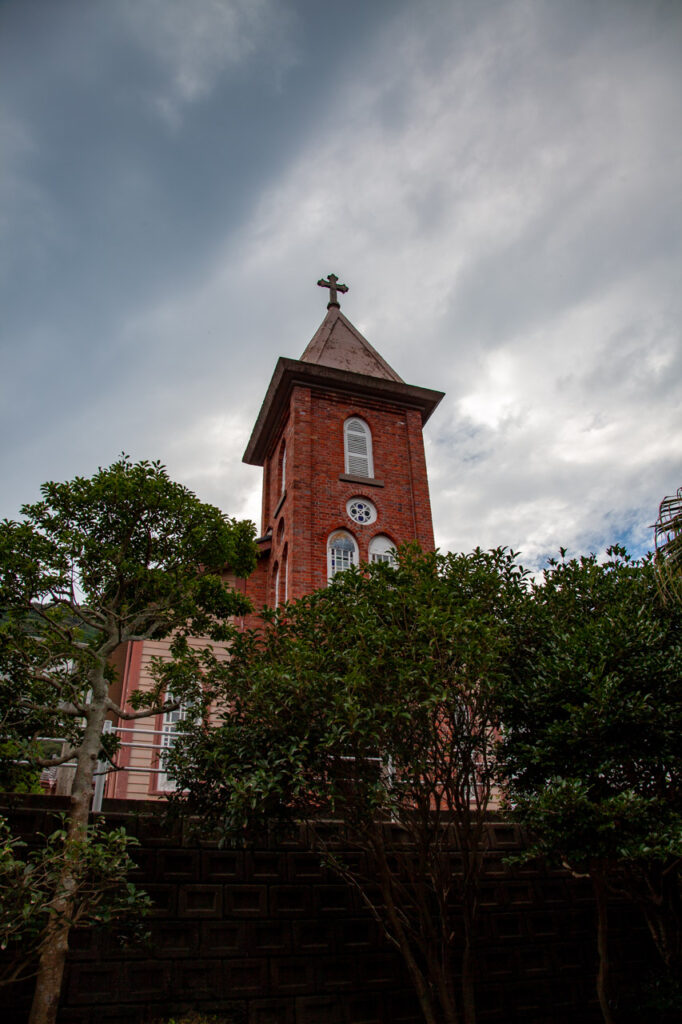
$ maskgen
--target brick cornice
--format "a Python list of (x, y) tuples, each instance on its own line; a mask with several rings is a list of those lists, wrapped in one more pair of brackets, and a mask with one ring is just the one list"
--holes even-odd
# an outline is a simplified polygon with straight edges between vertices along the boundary
[(293, 387), (297, 385), (310, 388), (326, 388), (359, 398), (371, 398), (400, 405), (408, 409), (414, 409), (420, 412), (422, 424), (426, 422), (443, 397), (442, 392), (326, 366), (281, 357), (278, 361), (250, 439), (243, 457), (244, 463), (263, 466), (274, 430), (288, 403)]

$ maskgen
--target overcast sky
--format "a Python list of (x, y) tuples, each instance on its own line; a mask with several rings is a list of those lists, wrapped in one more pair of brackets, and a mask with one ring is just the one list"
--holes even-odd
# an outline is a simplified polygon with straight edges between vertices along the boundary
[(261, 471), (240, 461), (278, 355), (298, 358), (326, 312), (326, 295), (315, 281), (332, 271), (350, 286), (342, 310), (407, 382), (447, 392), (425, 432), (437, 544), (453, 551), (506, 543), (534, 567), (561, 545), (578, 554), (620, 540), (637, 553), (648, 549), (658, 502), (682, 484), (681, 287), (682, 4), (677, 0), (347, 0), (343, 4), (279, 0), (1, 0), (0, 5), (0, 145), (1, 516), (15, 517), (22, 502), (37, 499), (42, 481), (90, 474), (122, 452), (165, 462), (171, 475), (232, 515), (259, 520)]

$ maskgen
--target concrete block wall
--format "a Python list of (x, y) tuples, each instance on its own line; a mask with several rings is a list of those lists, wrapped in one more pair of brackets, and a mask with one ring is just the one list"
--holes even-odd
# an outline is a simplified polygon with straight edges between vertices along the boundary
[[(421, 1024), (420, 1015), (403, 964), (355, 893), (333, 875), (307, 847), (304, 831), (288, 840), (235, 850), (200, 841), (164, 824), (159, 805), (112, 802), (105, 815), (112, 825), (123, 825), (141, 841), (134, 878), (154, 899), (150, 942), (142, 949), (122, 949), (111, 932), (74, 933), (59, 1022), (66, 1024), (142, 1024), (174, 1018), (191, 1009), (217, 1015), (222, 1024)], [(490, 848), (481, 895), (481, 924), (478, 1000), (480, 1024), (596, 1024), (601, 1019), (594, 995), (596, 952), (593, 904), (589, 885), (560, 872), (542, 870), (535, 865), (511, 868), (503, 860), (522, 846), (523, 838), (516, 826), (493, 820), (489, 827)], [(641, 970), (645, 939), (637, 913), (622, 905), (615, 906), (617, 961), (624, 972)], [(14, 829), (30, 839), (48, 828), (55, 799), (24, 798), (10, 811)], [(4, 1017), (6, 1024), (24, 1024), (30, 1000), (30, 984), (12, 993)]]

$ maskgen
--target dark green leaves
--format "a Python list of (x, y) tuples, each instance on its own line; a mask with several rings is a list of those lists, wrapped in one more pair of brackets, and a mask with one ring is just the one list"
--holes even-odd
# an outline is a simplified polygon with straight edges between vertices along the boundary
[(429, 554), (410, 548), (401, 551), (395, 568), (379, 564), (336, 575), (329, 587), (271, 615), (264, 630), (234, 637), (230, 660), (222, 669), (221, 726), (175, 746), (173, 771), (192, 799), (208, 811), (216, 807), (236, 827), (277, 814), (297, 814), (311, 808), (343, 809), (358, 818), (432, 802), (432, 793), (442, 790), (452, 804), (476, 787), (475, 766), (490, 756), (499, 715), (499, 688), (508, 680), (518, 633), (519, 610), (525, 597), (525, 574), (509, 551), (474, 552), (468, 556)]
[(196, 699), (203, 675), (213, 666), (209, 654), (181, 644), (182, 637), (203, 636), (220, 643), (231, 638), (230, 618), (250, 608), (244, 596), (224, 582), (225, 574), (248, 575), (256, 564), (252, 524), (233, 521), (169, 478), (160, 463), (133, 463), (124, 455), (116, 463), (91, 477), (42, 485), (42, 501), (22, 507), (23, 521), (0, 523), (0, 726), (4, 735), (16, 738), (25, 756), (31, 755), (31, 736), (42, 735), (60, 736), (78, 746), (85, 706), (103, 702), (117, 678), (110, 659), (119, 645), (135, 639), (173, 639), (173, 661), (158, 664), (156, 698), (170, 688), (177, 698)]
[(682, 932), (678, 881), (682, 852), (682, 615), (679, 605), (661, 600), (651, 559), (631, 560), (621, 547), (613, 546), (602, 564), (593, 556), (553, 562), (533, 589), (527, 612), (527, 645), (519, 662), (517, 683), (506, 697), (504, 754), (510, 799), (518, 816), (532, 829), (533, 853), (540, 853), (611, 884), (641, 905), (664, 963), (675, 974), (682, 963)]
[(139, 924), (151, 905), (150, 898), (125, 879), (127, 874), (135, 865), (129, 854), (138, 844), (136, 839), (127, 835), (123, 829), (107, 830), (101, 823), (89, 826), (87, 833), (80, 840), (67, 842), (65, 828), (58, 828), (48, 836), (40, 836), (40, 849), (28, 850), (25, 843), (12, 837), (5, 820), (0, 818), (0, 950), (4, 953), (0, 984), (35, 974), (35, 960), (45, 936), (54, 905), (64, 895), (60, 888), (66, 875), (75, 890), (69, 910), (69, 924), (82, 927), (104, 925), (126, 918), (129, 937), (139, 933)]

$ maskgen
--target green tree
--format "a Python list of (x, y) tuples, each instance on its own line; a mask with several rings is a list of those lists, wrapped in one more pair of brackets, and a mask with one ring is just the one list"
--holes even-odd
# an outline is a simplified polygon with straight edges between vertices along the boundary
[[(515, 652), (515, 608), (524, 589), (524, 573), (507, 550), (445, 556), (404, 549), (394, 566), (375, 564), (336, 575), (329, 587), (271, 614), (264, 631), (244, 633), (234, 640), (218, 699), (219, 725), (210, 731), (198, 730), (172, 750), (173, 771), (179, 782), (176, 802), (220, 826), (236, 842), (249, 830), (285, 818), (306, 822), (313, 843), (333, 868), (357, 890), (401, 955), (428, 1024), (475, 1021), (473, 974), (479, 885), (486, 841), (485, 821), (497, 776), (494, 755), (500, 688), (508, 681)], [(361, 856), (343, 859), (339, 851), (348, 842)], [(458, 995), (454, 980), (458, 969), (463, 981)]]
[[(30, 1024), (51, 1024), (55, 1020), (74, 906), (85, 864), (82, 857), (71, 855), (85, 843), (95, 767), (103, 748), (102, 730), (107, 715), (127, 719), (151, 716), (192, 701), (200, 712), (206, 701), (201, 682), (217, 662), (209, 645), (203, 652), (191, 648), (186, 639), (191, 635), (224, 642), (230, 635), (229, 617), (247, 609), (243, 597), (222, 582), (221, 574), (227, 566), (240, 577), (249, 574), (255, 563), (252, 524), (228, 520), (218, 509), (200, 502), (189, 490), (170, 480), (160, 463), (132, 463), (126, 456), (90, 478), (42, 485), (42, 501), (22, 507), (22, 521), (0, 523), (0, 687), (2, 730), (13, 751), (34, 766), (76, 762), (64, 844), (63, 871), (59, 876), (40, 955)], [(156, 684), (151, 692), (137, 695), (136, 711), (126, 713), (113, 698), (117, 676), (110, 658), (118, 646), (136, 640), (170, 638), (173, 659), (155, 664)], [(60, 757), (44, 756), (39, 736), (64, 737), (66, 748)], [(104, 753), (113, 754), (111, 739)], [(173, 693), (172, 704), (163, 694)]]
[[(108, 830), (102, 821), (89, 825), (86, 834), (76, 842), (67, 843), (67, 832), (63, 825), (46, 836), (37, 836), (40, 845), (28, 851), (26, 842), (12, 836), (8, 822), (0, 816), (0, 950), (3, 956), (0, 971), (0, 986), (24, 980), (37, 974), (40, 951), (50, 935), (55, 906), (69, 913), (68, 927), (110, 926), (120, 921), (124, 930), (122, 938), (139, 937), (139, 927), (151, 904), (150, 898), (126, 878), (134, 864), (129, 851), (139, 843), (122, 828)], [(65, 901), (60, 888), (66, 878), (77, 878), (77, 887)]]
[(609, 963), (607, 941), (607, 889), (623, 891), (641, 907), (663, 962), (673, 975), (682, 968), (679, 873), (682, 852), (682, 702), (679, 691), (682, 672), (682, 616), (678, 607), (661, 602), (651, 557), (635, 562), (621, 547), (613, 546), (603, 564), (594, 556), (550, 562), (543, 579), (532, 586), (528, 631), (517, 678), (505, 703), (505, 759), (510, 799), (534, 836), (533, 852), (543, 854), (592, 879), (597, 905), (599, 959), (598, 992), (605, 1021), (613, 1021), (613, 994), (609, 990)]

